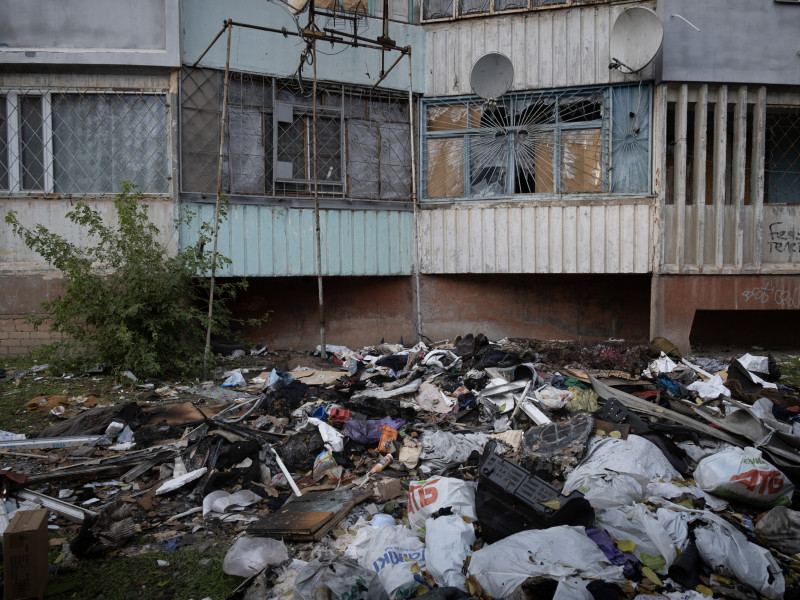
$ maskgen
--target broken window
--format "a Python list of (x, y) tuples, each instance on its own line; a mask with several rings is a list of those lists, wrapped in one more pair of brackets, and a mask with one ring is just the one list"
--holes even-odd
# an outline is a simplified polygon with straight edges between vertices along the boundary
[[(646, 86), (625, 86), (618, 88), (566, 90), (549, 93), (531, 92), (507, 94), (495, 103), (487, 103), (475, 98), (456, 100), (432, 100), (424, 102), (424, 149), (423, 190), (426, 198), (478, 198), (538, 194), (563, 194), (608, 192), (625, 193), (642, 192), (649, 189), (649, 100), (650, 88)], [(615, 136), (629, 136), (618, 143), (620, 157), (611, 152), (607, 141), (613, 129)], [(628, 122), (616, 129), (612, 115), (624, 109)], [(619, 172), (614, 178), (615, 188), (610, 190), (612, 157)]]
[[(228, 122), (223, 159), (223, 191), (230, 195), (266, 197), (313, 197), (316, 178), (317, 194), (330, 198), (410, 201), (411, 141), (407, 96), (343, 86), (318, 86), (316, 106), (311, 95), (312, 86), (238, 73), (234, 73), (229, 83)], [(186, 69), (183, 76), (182, 102), (183, 192), (213, 193), (216, 189), (216, 169), (222, 101), (222, 73), (199, 69)], [(214, 170), (194, 168), (194, 160), (204, 164), (213, 163)], [(218, 138), (214, 143), (209, 130)]]
[(165, 94), (107, 92), (99, 93), (14, 90), (0, 93), (0, 189), (13, 193), (107, 194), (121, 192), (121, 181), (130, 180), (144, 193), (163, 194), (169, 192), (169, 165), (167, 143), (167, 104)]

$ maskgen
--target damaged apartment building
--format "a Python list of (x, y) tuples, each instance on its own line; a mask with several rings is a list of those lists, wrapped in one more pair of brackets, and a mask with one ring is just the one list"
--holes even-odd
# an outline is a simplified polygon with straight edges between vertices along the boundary
[[(232, 260), (223, 277), (247, 276), (251, 285), (234, 309), (244, 315), (273, 311), (271, 322), (247, 335), (276, 347), (310, 348), (320, 342), (320, 314), (328, 343), (356, 346), (379, 340), (441, 339), (476, 331), (491, 337), (645, 340), (663, 335), (683, 350), (704, 342), (798, 345), (800, 321), (800, 3), (786, 0), (649, 0), (327, 0), (315, 3), (315, 29), (308, 28), (308, 9), (296, 15), (278, 0), (8, 1), (0, 34), (0, 213), (14, 208), (24, 223), (39, 223), (76, 240), (64, 216), (79, 199), (109, 213), (123, 180), (135, 182), (165, 240), (175, 248), (195, 246), (198, 221), (213, 219), (219, 188), (230, 204), (219, 231), (219, 250)], [(2, 225), (0, 243), (0, 354), (19, 354), (47, 339), (47, 331), (32, 331), (23, 318), (60, 291), (59, 275)], [(475, 88), (500, 85), (494, 98)]]

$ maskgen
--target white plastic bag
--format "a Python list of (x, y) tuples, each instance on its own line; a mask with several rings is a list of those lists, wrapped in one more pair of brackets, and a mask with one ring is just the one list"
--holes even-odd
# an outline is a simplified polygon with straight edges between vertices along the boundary
[(471, 547), (476, 541), (475, 531), (472, 525), (465, 522), (462, 517), (454, 515), (446, 515), (434, 519), (430, 518), (425, 521), (426, 537), (426, 556), (427, 570), (439, 586), (455, 587), (466, 592), (465, 576), (462, 572), (463, 567), (471, 552)]
[(390, 598), (400, 597), (411, 597), (420, 584), (418, 572), (426, 567), (425, 544), (408, 528), (402, 526), (385, 525), (371, 530), (366, 538), (359, 540), (359, 545), (348, 549), (346, 556), (354, 556), (361, 566), (376, 573), (381, 584)]
[(613, 539), (620, 540), (629, 540), (635, 543), (633, 553), (644, 565), (652, 568), (655, 572), (665, 574), (677, 555), (675, 546), (670, 535), (654, 514), (650, 512), (643, 503), (603, 510), (597, 513), (596, 520), (599, 526), (606, 530)]
[(231, 387), (246, 386), (247, 383), (240, 370), (237, 369), (230, 372), (226, 373), (227, 377), (220, 387)]
[(470, 562), (469, 573), (477, 579), (485, 594), (497, 598), (505, 598), (528, 578), (543, 576), (553, 580), (564, 581), (572, 577), (580, 577), (618, 583), (623, 583), (622, 567), (609, 565), (607, 557), (585, 533), (584, 528), (563, 525), (541, 530), (530, 530), (519, 532), (475, 552)]
[(533, 394), (536, 399), (543, 408), (549, 411), (559, 410), (563, 408), (573, 397), (572, 393), (567, 390), (563, 390), (547, 385), (539, 389), (534, 391)]
[(585, 499), (596, 509), (613, 508), (642, 501), (644, 494), (644, 487), (640, 477), (628, 474), (623, 474), (607, 469), (597, 469), (579, 466), (567, 476), (562, 493), (567, 495), (576, 490), (584, 494)]
[(295, 580), (293, 596), (293, 600), (307, 600), (311, 598), (347, 598), (351, 600), (388, 600), (388, 596), (380, 584), (375, 573), (361, 566), (353, 559), (331, 555), (325, 555), (315, 559), (300, 569)]
[(226, 574), (244, 577), (249, 577), (260, 571), (268, 565), (280, 563), (288, 559), (288, 552), (283, 542), (272, 538), (252, 537), (239, 537), (225, 555), (223, 562), (223, 570)]
[(702, 490), (730, 500), (761, 507), (770, 507), (791, 504), (794, 486), (781, 471), (763, 459), (760, 451), (754, 447), (740, 448), (733, 447), (701, 460), (695, 470), (694, 477), (697, 484)]
[(414, 481), (409, 483), (408, 504), (408, 517), (411, 528), (417, 530), (423, 527), (427, 519), (440, 509), (444, 507), (451, 507), (454, 514), (466, 517), (473, 521), (477, 520), (475, 504), (476, 483), (468, 482), (456, 478), (436, 477), (428, 480)]

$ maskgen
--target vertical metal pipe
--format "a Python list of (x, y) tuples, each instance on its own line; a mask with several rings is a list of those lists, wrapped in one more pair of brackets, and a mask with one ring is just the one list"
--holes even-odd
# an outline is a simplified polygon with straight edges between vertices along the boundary
[(414, 113), (411, 45), (406, 50), (409, 68), (409, 112), (411, 155), (411, 191), (413, 210), (414, 243), (413, 280), (415, 307), (417, 341), (421, 342), (423, 337), (422, 328), (422, 320), (420, 290), (420, 262), (418, 212), (416, 168), (416, 160), (413, 111)]
[(225, 126), (227, 115), (231, 37), (232, 27), (230, 18), (224, 22), (227, 29), (227, 40), (223, 101), (220, 128), (218, 163), (218, 177), (213, 229), (213, 240), (212, 265), (210, 279), (210, 288), (208, 310), (208, 318), (204, 356), (204, 370), (206, 369), (210, 350), (210, 342), (212, 323), (215, 282), (218, 241), (219, 218), (222, 194), (222, 178)]
[(311, 46), (313, 70), (313, 76), (312, 127), (312, 162), (314, 197), (315, 229), (315, 242), (317, 273), (320, 338), (320, 357), (326, 357), (325, 329), (325, 316), (322, 273), (320, 213), (318, 189), (317, 162), (317, 135), (316, 131), (317, 117), (317, 71), (316, 40), (312, 39)]

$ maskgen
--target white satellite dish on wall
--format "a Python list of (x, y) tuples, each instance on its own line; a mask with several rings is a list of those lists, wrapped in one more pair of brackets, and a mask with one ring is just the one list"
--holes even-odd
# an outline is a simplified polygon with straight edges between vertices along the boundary
[(502, 53), (492, 52), (482, 56), (474, 63), (471, 71), (470, 80), (472, 90), (479, 96), (490, 101), (495, 100), (509, 90), (513, 82), (514, 72), (513, 65), (510, 59)]
[(655, 58), (661, 47), (663, 39), (663, 25), (661, 20), (653, 10), (645, 7), (636, 6), (627, 9), (620, 13), (613, 25), (610, 38), (610, 50), (611, 62), (608, 68), (616, 68), (626, 73), (638, 72), (645, 67)]

